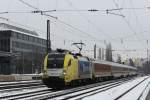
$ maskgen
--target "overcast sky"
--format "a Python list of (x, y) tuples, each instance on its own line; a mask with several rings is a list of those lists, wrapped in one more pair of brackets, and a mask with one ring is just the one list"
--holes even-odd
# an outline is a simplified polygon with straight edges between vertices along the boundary
[[(9, 22), (2, 19), (0, 21), (2, 22), (4, 21), (10, 23), (14, 22), (20, 24), (30, 27), (33, 30), (39, 32), (41, 37), (46, 38), (46, 20), (49, 19), (51, 20), (52, 46), (54, 48), (64, 48), (73, 50), (76, 48), (70, 45), (74, 42), (78, 42), (82, 40), (86, 45), (82, 52), (89, 51), (88, 55), (93, 53), (93, 46), (96, 42), (98, 48), (105, 48), (107, 43), (111, 42), (113, 50), (124, 50), (126, 51), (115, 51), (114, 54), (118, 53), (125, 57), (146, 57), (147, 55), (146, 51), (150, 43), (150, 9), (147, 8), (150, 7), (150, 0), (1, 0), (0, 7), (0, 12), (26, 12), (36, 10), (26, 5), (22, 1), (23, 1), (39, 9), (44, 10), (56, 10), (56, 11), (46, 13), (58, 18), (58, 20), (38, 14), (28, 13), (12, 13), (0, 14), (0, 17), (8, 18)], [(117, 9), (115, 8), (124, 8), (121, 10), (114, 10), (107, 14), (105, 10)], [(89, 9), (96, 9), (100, 11), (94, 12), (88, 12)], [(59, 11), (61, 10), (74, 10), (72, 11)], [(137, 50), (133, 51), (127, 52), (126, 50)], [(149, 44), (147, 44), (147, 40), (149, 40)]]

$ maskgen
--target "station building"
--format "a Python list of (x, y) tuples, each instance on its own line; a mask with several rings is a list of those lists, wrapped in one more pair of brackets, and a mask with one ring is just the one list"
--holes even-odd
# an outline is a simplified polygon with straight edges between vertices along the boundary
[(36, 73), (41, 71), (41, 67), (43, 66), (43, 62), (46, 50), (46, 40), (39, 37), (37, 33), (34, 31), (32, 31), (18, 27), (4, 23), (0, 23), (0, 75), (4, 74), (29, 74)]

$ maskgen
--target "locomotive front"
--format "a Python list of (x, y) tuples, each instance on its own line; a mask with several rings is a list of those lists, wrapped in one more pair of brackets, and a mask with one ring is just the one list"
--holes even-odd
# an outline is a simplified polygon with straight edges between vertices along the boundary
[(44, 64), (43, 76), (43, 80), (44, 84), (48, 86), (49, 87), (60, 87), (66, 84), (65, 83), (64, 77), (65, 75), (64, 68), (64, 62), (66, 53), (62, 53), (54, 52), (55, 53), (50, 53), (45, 57)]

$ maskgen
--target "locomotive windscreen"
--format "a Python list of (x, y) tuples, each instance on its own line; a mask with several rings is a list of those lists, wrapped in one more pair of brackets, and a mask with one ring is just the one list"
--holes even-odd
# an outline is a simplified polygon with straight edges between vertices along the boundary
[(61, 54), (63, 53), (59, 54), (53, 53), (55, 54), (49, 54), (48, 57), (48, 66), (46, 67), (51, 68), (63, 68), (64, 62), (64, 60), (65, 54)]

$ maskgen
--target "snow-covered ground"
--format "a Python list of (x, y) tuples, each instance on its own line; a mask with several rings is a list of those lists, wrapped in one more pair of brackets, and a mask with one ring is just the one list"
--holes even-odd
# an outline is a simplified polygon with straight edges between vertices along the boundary
[[(108, 90), (100, 93), (98, 93), (94, 95), (83, 98), (83, 100), (113, 100), (115, 99), (122, 94), (128, 90), (133, 87), (137, 84), (142, 80), (146, 78), (147, 77), (149, 76), (144, 76), (146, 77), (141, 77), (134, 80), (121, 85)], [(131, 91), (119, 99), (122, 100), (136, 100), (140, 97), (138, 96), (141, 96), (141, 100), (145, 100), (146, 97), (150, 88), (150, 86), (148, 85), (150, 81), (150, 78), (147, 79), (147, 80), (143, 82)], [(143, 95), (142, 93), (143, 91)]]
[(42, 80), (29, 80), (27, 81), (19, 81), (7, 82), (0, 82), (0, 85), (13, 84), (19, 83), (23, 83), (36, 82), (40, 82)]
[(140, 98), (140, 100), (146, 100), (147, 95), (148, 96), (150, 89), (150, 84), (148, 84), (148, 85), (145, 89), (143, 93)]
[(32, 92), (37, 91), (41, 91), (49, 88), (45, 87), (44, 88), (42, 87), (43, 88), (31, 89), (25, 89), (17, 91), (13, 91), (9, 92), (0, 93), (0, 97), (2, 97), (7, 96), (12, 94), (15, 95), (22, 93)]
[[(149, 92), (150, 88), (150, 78), (149, 76), (145, 76), (143, 77), (138, 77), (132, 80), (127, 81), (122, 83), (122, 82), (117, 85), (114, 88), (112, 84), (116, 83), (115, 82), (92, 88), (81, 91), (68, 94), (62, 95), (59, 97), (55, 97), (58, 99), (64, 99), (71, 96), (76, 95), (79, 95), (76, 97), (71, 98), (73, 99), (75, 99), (82, 98), (84, 100), (114, 100), (118, 97), (124, 93), (129, 90), (132, 89), (130, 91), (124, 95), (119, 98), (119, 100), (145, 100)], [(10, 95), (18, 95), (16, 94), (31, 92), (38, 91), (42, 93), (42, 90), (45, 90), (51, 93), (45, 94), (41, 94), (44, 96), (53, 94), (61, 92), (63, 92), (66, 90), (56, 91), (57, 92), (48, 91), (50, 90), (46, 87), (38, 87), (40, 88), (28, 89), (24, 89), (17, 91), (4, 92), (0, 92), (0, 97), (2, 97)], [(25, 82), (30, 82), (28, 81), (22, 81)], [(133, 87), (136, 85), (138, 85), (134, 88)], [(7, 83), (6, 81), (7, 85), (9, 82)], [(99, 91), (100, 89), (101, 91), (101, 92)], [(0, 83), (3, 84), (5, 83)], [(86, 92), (89, 91), (91, 92)], [(82, 94), (80, 95), (77, 94)], [(29, 95), (28, 93), (27, 95)], [(145, 79), (147, 80), (144, 80)], [(143, 80), (145, 81), (142, 81)], [(138, 84), (139, 83), (141, 84)], [(109, 88), (110, 87), (112, 88)], [(37, 96), (38, 98), (38, 95)]]

